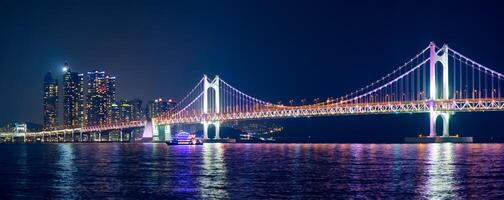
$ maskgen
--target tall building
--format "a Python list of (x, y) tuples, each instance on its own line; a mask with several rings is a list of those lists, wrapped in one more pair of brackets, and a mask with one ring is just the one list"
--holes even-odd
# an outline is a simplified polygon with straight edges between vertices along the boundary
[(132, 99), (134, 100), (130, 100), (129, 103), (131, 106), (131, 110), (132, 120), (140, 120), (144, 118), (144, 115), (142, 107), (142, 100), (138, 99)]
[(86, 101), (87, 121), (88, 125), (93, 125), (108, 124), (113, 122), (112, 113), (113, 115), (112, 106), (115, 101), (116, 95), (116, 78), (107, 74), (103, 71), (95, 71), (87, 72), (87, 96)]
[(147, 117), (150, 118), (156, 117), (161, 114), (167, 113), (169, 112), (175, 107), (176, 103), (173, 99), (164, 99), (160, 98), (153, 101), (149, 101), (146, 110)]
[(128, 121), (132, 120), (132, 107), (128, 100), (122, 100), (121, 99), (119, 108), (120, 110), (120, 119), (123, 121)]
[(63, 79), (63, 125), (68, 128), (74, 128), (83, 126), (85, 122), (84, 105), (84, 75), (71, 71), (67, 63), (65, 63)]
[(56, 128), (57, 124), (58, 102), (58, 81), (52, 77), (52, 75), (49, 71), (44, 78), (43, 91), (44, 89), (43, 98), (43, 117), (44, 125), (43, 123), (44, 130), (53, 130)]
[(139, 120), (143, 119), (142, 106), (142, 101), (138, 99), (135, 99), (131, 100), (121, 100), (118, 102), (113, 103), (112, 107), (113, 117), (113, 122), (117, 123), (118, 122), (122, 122), (134, 120)]
[(121, 121), (121, 111), (120, 104), (118, 102), (114, 102), (112, 105), (112, 123), (120, 123)]

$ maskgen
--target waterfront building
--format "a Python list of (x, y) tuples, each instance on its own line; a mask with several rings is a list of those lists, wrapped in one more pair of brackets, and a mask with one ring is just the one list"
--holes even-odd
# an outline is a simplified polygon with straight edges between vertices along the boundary
[(52, 130), (56, 129), (57, 125), (58, 102), (59, 98), (58, 97), (58, 81), (52, 77), (52, 75), (49, 71), (44, 78), (43, 89), (43, 124), (44, 130)]
[(128, 121), (132, 119), (132, 107), (129, 103), (129, 101), (125, 100), (121, 100), (119, 103), (120, 117), (121, 121)]
[(156, 117), (162, 114), (164, 114), (168, 113), (175, 107), (176, 103), (173, 99), (164, 99), (160, 98), (149, 102), (146, 109), (147, 117), (150, 118)]
[(64, 71), (63, 78), (63, 125), (68, 128), (74, 128), (83, 126), (85, 121), (84, 104), (84, 75), (80, 73), (72, 72), (69, 67), (67, 62), (62, 70)]
[(116, 102), (115, 101), (112, 105), (112, 123), (117, 123), (121, 122), (121, 116), (119, 104)]
[(128, 102), (131, 107), (131, 119), (134, 120), (140, 120), (144, 118), (144, 115), (142, 107), (142, 100), (138, 99), (133, 99)]
[(87, 73), (87, 94), (86, 101), (87, 121), (88, 125), (94, 125), (109, 124), (113, 122), (112, 113), (112, 106), (115, 101), (116, 95), (116, 78), (107, 74), (103, 71), (99, 71), (95, 70)]
[(124, 122), (134, 120), (142, 120), (143, 118), (142, 105), (142, 101), (138, 99), (134, 99), (132, 100), (121, 100), (117, 102), (116, 102), (112, 105), (113, 115), (113, 121), (116, 122)]

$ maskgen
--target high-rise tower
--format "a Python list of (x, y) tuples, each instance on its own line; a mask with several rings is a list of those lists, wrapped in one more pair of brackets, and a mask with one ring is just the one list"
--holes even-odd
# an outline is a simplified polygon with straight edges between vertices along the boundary
[(88, 125), (93, 125), (108, 124), (112, 122), (112, 106), (115, 101), (116, 95), (116, 78), (112, 76), (107, 75), (104, 71), (96, 71), (87, 72), (87, 96), (86, 101), (87, 119)]
[(43, 116), (44, 130), (53, 130), (56, 128), (57, 124), (58, 102), (58, 81), (52, 77), (52, 75), (49, 71), (44, 78), (43, 91), (44, 89), (43, 98)]
[(63, 78), (63, 125), (68, 128), (74, 128), (81, 127), (85, 124), (84, 103), (84, 75), (71, 71), (67, 63), (66, 62), (63, 69), (64, 73)]

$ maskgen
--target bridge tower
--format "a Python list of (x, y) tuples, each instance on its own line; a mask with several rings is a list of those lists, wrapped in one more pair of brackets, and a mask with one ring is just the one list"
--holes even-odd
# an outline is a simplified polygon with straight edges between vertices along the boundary
[(208, 75), (204, 75), (203, 86), (203, 115), (205, 116), (202, 122), (203, 126), (204, 139), (208, 139), (208, 129), (209, 125), (213, 124), (215, 127), (215, 135), (214, 139), (220, 139), (220, 122), (218, 121), (209, 121), (208, 117), (209, 111), (209, 104), (212, 102), (210, 98), (209, 92), (210, 88), (214, 90), (214, 99), (215, 105), (213, 105), (215, 109), (215, 113), (220, 113), (220, 87), (219, 82), (220, 84), (220, 80), (219, 76), (215, 76), (215, 78), (211, 81), (210, 82), (207, 76)]
[[(432, 41), (429, 46), (430, 46), (430, 80), (429, 85), (430, 93), (428, 101), (429, 101), (430, 127), (430, 136), (433, 137), (437, 136), (436, 129), (436, 121), (438, 117), (441, 117), (443, 121), (443, 137), (449, 136), (449, 123), (450, 113), (445, 111), (435, 111), (436, 101), (449, 99), (449, 84), (448, 47), (445, 43), (441, 49), (439, 56), (436, 52), (436, 45)], [(442, 66), (442, 83), (439, 88), (436, 81), (436, 63), (439, 62)], [(442, 89), (442, 95), (438, 97), (438, 89)]]

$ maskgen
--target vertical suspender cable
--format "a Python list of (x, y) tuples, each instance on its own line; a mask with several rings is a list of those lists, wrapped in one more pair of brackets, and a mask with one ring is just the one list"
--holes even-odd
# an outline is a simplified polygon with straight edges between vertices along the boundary
[(500, 99), (500, 75), (498, 74), (496, 74), (497, 81), (497, 85), (496, 87), (498, 88), (495, 88), (496, 92), (496, 94), (495, 94), (497, 99)]
[(494, 99), (494, 74), (495, 73), (491, 72), (491, 98)]
[(463, 83), (462, 76), (462, 68), (460, 60), (458, 60), (459, 66), (458, 64), (459, 68), (459, 98), (462, 98), (462, 81)]
[[(453, 97), (451, 98), (456, 99), (456, 87), (457, 89), (456, 84), (456, 71), (455, 58), (453, 55), (452, 59), (453, 71), (453, 87), (452, 85), (453, 91)], [(445, 52), (449, 54), (449, 50), (448, 52)]]
[[(426, 87), (427, 77), (426, 70), (427, 66), (427, 62), (425, 62), (425, 64), (423, 66), (423, 90), (422, 88), (423, 92), (423, 99), (426, 99), (426, 93), (427, 95)], [(425, 54), (426, 53), (422, 54), (422, 60), (425, 60)]]
[[(475, 91), (476, 93), (475, 88), (475, 79), (474, 81), (475, 77), (474, 77), (475, 75), (474, 66), (470, 66), (472, 67), (472, 92), (471, 90), (472, 95), (472, 99), (475, 99)], [(467, 60), (466, 60), (465, 64), (468, 65)]]
[[(467, 63), (465, 66), (466, 71), (465, 69), (465, 73), (466, 75), (465, 84), (465, 96), (466, 94), (465, 98), (468, 99), (470, 98), (469, 93), (469, 69)], [(460, 62), (459, 60), (461, 67), (462, 65), (462, 59), (460, 59)]]
[(485, 80), (484, 81), (485, 83), (484, 84), (485, 98), (488, 98), (487, 94), (488, 88), (488, 82), (487, 78), (488, 79), (487, 71), (486, 68), (483, 75)]
[[(416, 85), (417, 87), (416, 86), (415, 100), (420, 100), (419, 94), (420, 92), (420, 69), (418, 69), (416, 70), (417, 76), (417, 81)], [(418, 56), (416, 57), (417, 61), (416, 65), (418, 65)]]
[[(482, 80), (481, 75), (481, 70), (478, 66), (478, 83), (479, 81), (478, 86), (478, 98), (481, 99), (481, 92), (482, 94), (481, 89), (481, 78)], [(473, 66), (474, 68), (474, 64), (472, 64)]]

